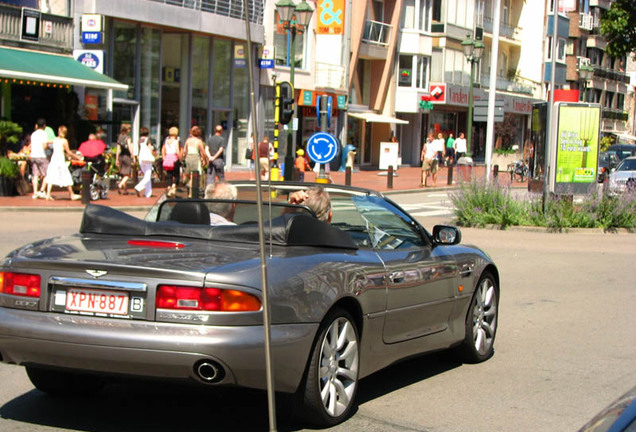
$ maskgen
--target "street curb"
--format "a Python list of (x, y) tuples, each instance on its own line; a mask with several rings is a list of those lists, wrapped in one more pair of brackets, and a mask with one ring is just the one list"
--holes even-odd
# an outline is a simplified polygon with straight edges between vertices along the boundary
[[(0, 213), (5, 212), (19, 212), (23, 211), (34, 212), (83, 212), (86, 206), (47, 207), (45, 206), (38, 207), (32, 206), (24, 206), (20, 207), (12, 206), (0, 206)], [(115, 209), (126, 212), (133, 211), (149, 211), (153, 206), (109, 206)]]

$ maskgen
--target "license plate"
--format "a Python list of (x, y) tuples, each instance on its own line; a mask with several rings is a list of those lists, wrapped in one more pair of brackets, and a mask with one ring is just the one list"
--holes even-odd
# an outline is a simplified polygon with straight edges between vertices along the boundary
[(70, 311), (86, 312), (121, 315), (128, 315), (129, 298), (128, 293), (124, 293), (112, 291), (95, 290), (71, 288), (67, 290), (66, 299), (66, 309)]

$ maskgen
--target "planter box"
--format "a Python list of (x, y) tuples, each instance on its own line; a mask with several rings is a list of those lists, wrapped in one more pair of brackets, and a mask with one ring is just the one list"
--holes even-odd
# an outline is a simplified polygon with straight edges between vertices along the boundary
[(14, 183), (15, 179), (11, 178), (5, 177), (0, 176), (0, 196), (13, 196), (14, 194)]

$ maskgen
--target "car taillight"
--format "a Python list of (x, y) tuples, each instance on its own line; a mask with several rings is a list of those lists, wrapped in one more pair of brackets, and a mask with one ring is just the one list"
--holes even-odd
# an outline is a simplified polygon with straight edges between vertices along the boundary
[(8, 272), (0, 272), (0, 293), (29, 297), (40, 297), (40, 288), (41, 278), (39, 275)]
[(216, 288), (203, 288), (168, 285), (162, 285), (158, 287), (156, 297), (156, 309), (162, 309), (204, 311), (237, 312), (258, 311), (261, 307), (261, 303), (258, 297), (242, 291)]

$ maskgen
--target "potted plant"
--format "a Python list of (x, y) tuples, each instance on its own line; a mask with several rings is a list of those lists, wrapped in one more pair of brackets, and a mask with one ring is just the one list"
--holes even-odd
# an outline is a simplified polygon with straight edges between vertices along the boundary
[(13, 194), (14, 184), (15, 180), (19, 174), (18, 168), (16, 164), (6, 156), (0, 156), (0, 196), (12, 196)]

